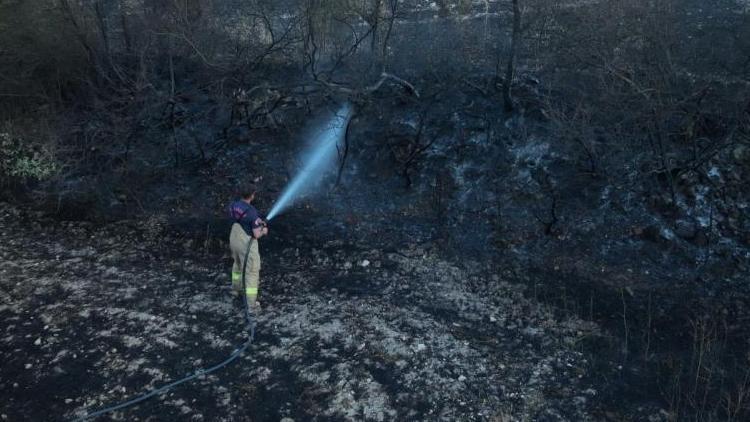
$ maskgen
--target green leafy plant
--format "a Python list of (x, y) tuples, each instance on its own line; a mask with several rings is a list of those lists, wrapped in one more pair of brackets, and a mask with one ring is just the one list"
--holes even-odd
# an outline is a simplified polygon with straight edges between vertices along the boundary
[(9, 185), (13, 183), (32, 181), (42, 181), (48, 179), (58, 172), (58, 166), (51, 149), (35, 142), (26, 142), (7, 132), (0, 132), (0, 180), (2, 185)]

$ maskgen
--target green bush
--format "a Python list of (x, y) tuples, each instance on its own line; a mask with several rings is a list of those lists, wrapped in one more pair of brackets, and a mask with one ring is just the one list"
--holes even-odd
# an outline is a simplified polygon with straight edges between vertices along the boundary
[(7, 132), (0, 132), (0, 183), (3, 187), (18, 183), (25, 183), (31, 181), (42, 181), (48, 179), (58, 172), (58, 166), (50, 147), (44, 145), (37, 142), (27, 142)]

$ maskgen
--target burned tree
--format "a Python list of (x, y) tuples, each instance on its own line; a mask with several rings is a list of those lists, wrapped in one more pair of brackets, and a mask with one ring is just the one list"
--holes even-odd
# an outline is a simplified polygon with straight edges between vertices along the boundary
[(513, 111), (514, 107), (511, 89), (515, 73), (515, 69), (517, 56), (517, 52), (521, 39), (521, 21), (522, 17), (519, 5), (519, 0), (512, 0), (512, 30), (510, 44), (510, 48), (508, 53), (504, 80), (503, 89), (503, 95), (504, 105), (506, 112)]

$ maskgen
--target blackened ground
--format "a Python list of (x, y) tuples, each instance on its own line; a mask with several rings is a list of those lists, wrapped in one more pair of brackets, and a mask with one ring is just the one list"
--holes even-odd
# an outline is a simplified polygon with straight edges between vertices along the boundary
[[(240, 360), (223, 371), (199, 379), (137, 406), (107, 416), (115, 420), (277, 420), (287, 417), (297, 420), (498, 420), (600, 420), (598, 398), (602, 393), (580, 348), (599, 336), (597, 326), (572, 317), (558, 318), (546, 307), (524, 297), (522, 287), (504, 282), (504, 273), (488, 274), (486, 269), (462, 269), (439, 258), (421, 245), (406, 243), (388, 253), (367, 244), (318, 239), (299, 227), (263, 247), (262, 291), (263, 311), (259, 321), (257, 340)], [(0, 289), (3, 298), (0, 313), (4, 325), (0, 341), (0, 388), (5, 394), (0, 411), (4, 420), (65, 420), (126, 399), (221, 360), (245, 339), (240, 302), (230, 296), (228, 286), (229, 259), (223, 251), (189, 238), (173, 237), (166, 223), (157, 219), (97, 226), (82, 222), (58, 223), (3, 204), (0, 219)]]

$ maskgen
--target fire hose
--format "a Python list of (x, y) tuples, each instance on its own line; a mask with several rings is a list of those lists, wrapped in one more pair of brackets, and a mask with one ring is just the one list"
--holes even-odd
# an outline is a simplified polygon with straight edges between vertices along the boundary
[[(234, 361), (244, 353), (253, 341), (255, 336), (255, 319), (248, 302), (245, 298), (245, 306), (244, 311), (246, 322), (246, 326), (249, 336), (246, 341), (237, 348), (223, 361), (213, 366), (206, 368), (202, 368), (182, 378), (128, 400), (115, 405), (112, 405), (84, 415), (73, 420), (75, 422), (83, 421), (95, 418), (114, 411), (129, 407), (153, 397), (164, 393), (178, 386), (201, 376), (207, 375), (225, 367)], [(242, 292), (245, 292), (246, 281), (245, 276), (252, 239), (251, 238), (246, 249), (242, 271)]]

